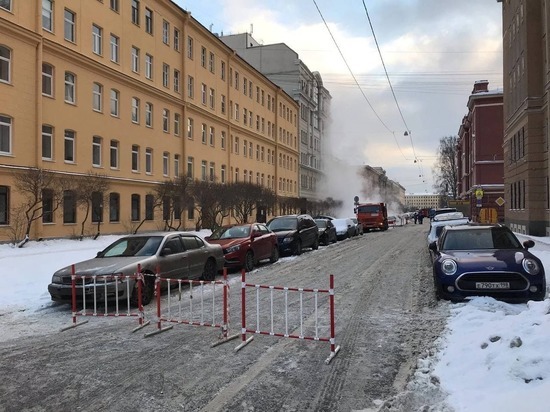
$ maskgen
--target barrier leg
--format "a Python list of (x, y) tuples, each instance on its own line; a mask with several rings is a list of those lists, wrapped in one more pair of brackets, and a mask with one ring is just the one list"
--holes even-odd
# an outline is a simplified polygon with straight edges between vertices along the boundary
[(335, 327), (334, 304), (334, 277), (332, 273), (330, 276), (329, 302), (330, 308), (330, 338), (331, 352), (329, 356), (325, 361), (326, 364), (329, 364), (332, 359), (333, 359), (340, 350), (340, 346), (335, 346)]
[[(83, 324), (88, 323), (88, 320), (77, 323), (77, 315), (76, 292), (76, 279), (75, 268), (74, 263), (71, 267), (71, 289), (72, 297), (71, 295), (72, 305), (72, 325), (63, 328), (59, 331), (65, 331), (74, 328)], [(84, 287), (83, 292), (84, 294)]]
[(242, 287), (241, 296), (241, 343), (235, 349), (235, 351), (239, 351), (241, 349), (253, 340), (254, 336), (250, 336), (247, 340), (246, 335), (246, 286), (245, 271), (246, 270), (242, 269), (241, 274), (241, 289)]
[(155, 282), (155, 286), (157, 301), (157, 330), (152, 332), (147, 333), (146, 332), (145, 337), (149, 337), (155, 335), (156, 335), (165, 331), (173, 328), (173, 325), (167, 326), (169, 327), (162, 328), (161, 318), (161, 292), (160, 279), (157, 273), (157, 277)]
[(233, 340), (239, 337), (239, 334), (235, 334), (231, 336), (228, 336), (229, 328), (229, 308), (228, 297), (229, 287), (227, 279), (227, 270), (228, 269), (224, 268), (223, 273), (224, 284), (223, 285), (223, 319), (222, 334), (219, 340), (211, 345), (212, 348), (226, 342)]

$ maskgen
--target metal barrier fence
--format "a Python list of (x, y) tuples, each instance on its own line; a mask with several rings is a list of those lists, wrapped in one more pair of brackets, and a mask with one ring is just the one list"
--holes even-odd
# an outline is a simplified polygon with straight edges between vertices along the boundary
[[(89, 321), (76, 322), (79, 316), (108, 317), (137, 317), (139, 325), (132, 331), (134, 332), (149, 324), (149, 322), (144, 322), (144, 312), (142, 302), (142, 285), (144, 278), (138, 265), (138, 273), (131, 275), (119, 275), (93, 276), (77, 275), (75, 272), (75, 265), (71, 266), (71, 293), (72, 315), (72, 325), (60, 329), (63, 331), (79, 326)], [(126, 311), (121, 311), (120, 302), (117, 298), (120, 291), (126, 291)], [(138, 303), (136, 308), (132, 308), (130, 300), (136, 282), (137, 284), (137, 291)], [(110, 291), (114, 281), (114, 310), (107, 298), (108, 292), (108, 287)], [(77, 289), (82, 290), (82, 310), (77, 310), (78, 302), (78, 296)], [(87, 295), (91, 294), (91, 298), (87, 299)]]
[[(253, 340), (254, 336), (247, 337), (247, 333), (282, 337), (306, 340), (330, 342), (330, 355), (324, 362), (328, 364), (336, 355), (340, 351), (340, 346), (336, 346), (335, 341), (335, 323), (334, 300), (334, 276), (331, 274), (329, 278), (330, 289), (292, 288), (293, 287), (272, 286), (246, 283), (246, 273), (242, 269), (241, 278), (241, 299), (242, 303), (241, 314), (242, 327), (241, 332), (241, 344), (236, 347), (235, 352), (241, 349)], [(288, 296), (289, 292), (295, 292), (299, 293), (299, 334), (289, 332), (289, 309)], [(320, 336), (319, 332), (320, 328), (319, 323), (319, 306), (318, 298), (320, 294), (328, 294), (329, 300), (329, 311), (328, 316), (330, 325), (329, 332), (329, 336)], [(304, 304), (303, 297), (305, 293), (313, 293), (314, 305), (313, 315), (314, 317), (314, 335), (306, 336), (304, 332)], [(247, 328), (246, 321), (246, 288), (255, 288), (256, 294), (256, 325), (255, 329)], [(269, 330), (262, 330), (260, 326), (260, 290), (265, 289), (270, 291), (270, 326)], [(282, 291), (284, 298), (284, 331), (276, 332), (274, 326), (274, 291)]]
[[(227, 269), (223, 271), (223, 280), (211, 281), (163, 278), (157, 276), (155, 283), (157, 319), (157, 330), (146, 334), (146, 337), (158, 334), (173, 328), (173, 324), (163, 328), (162, 322), (219, 328), (221, 332), (218, 341), (211, 345), (215, 346), (233, 339), (238, 338), (238, 334), (229, 337), (229, 285), (227, 279)], [(164, 306), (161, 297), (162, 282), (166, 282), (167, 296)], [(185, 294), (182, 287), (189, 286), (188, 294), (189, 300), (185, 303)], [(221, 290), (222, 294), (220, 307), (220, 299), (216, 293)], [(195, 299), (199, 301), (194, 304)]]

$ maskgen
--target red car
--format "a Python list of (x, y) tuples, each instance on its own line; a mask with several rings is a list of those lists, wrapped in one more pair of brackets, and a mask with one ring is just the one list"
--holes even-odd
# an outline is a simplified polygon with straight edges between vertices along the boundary
[(257, 263), (268, 258), (273, 263), (279, 259), (279, 252), (277, 242), (277, 235), (261, 223), (247, 223), (224, 226), (214, 231), (211, 236), (205, 238), (209, 243), (222, 245), (225, 261), (225, 266), (229, 268), (243, 268), (247, 271), (252, 271)]

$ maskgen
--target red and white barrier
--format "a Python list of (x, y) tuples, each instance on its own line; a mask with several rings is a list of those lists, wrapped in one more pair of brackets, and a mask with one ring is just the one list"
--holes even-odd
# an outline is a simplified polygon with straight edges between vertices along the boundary
[[(254, 336), (247, 337), (247, 333), (282, 337), (306, 340), (330, 342), (330, 355), (324, 362), (328, 364), (336, 355), (340, 351), (340, 346), (336, 346), (335, 341), (335, 323), (334, 300), (334, 277), (331, 273), (329, 281), (330, 289), (319, 289), (297, 288), (251, 284), (246, 283), (246, 274), (243, 269), (241, 276), (242, 293), (241, 294), (242, 307), (241, 316), (242, 325), (241, 334), (241, 344), (236, 347), (234, 351), (238, 351), (252, 341)], [(288, 303), (289, 292), (297, 292), (299, 295), (299, 325), (295, 325), (299, 328), (299, 334), (289, 332), (289, 314), (289, 301)], [(247, 328), (246, 321), (246, 289), (247, 287), (256, 289), (256, 327), (253, 329)], [(269, 330), (262, 330), (260, 326), (260, 292), (263, 288), (269, 290), (270, 298), (270, 326)], [(320, 331), (319, 318), (319, 306), (318, 297), (323, 294), (328, 294), (329, 302), (328, 318), (330, 326), (327, 332), (328, 336), (321, 336)], [(314, 326), (312, 335), (307, 336), (305, 331), (304, 316), (304, 294), (313, 293), (314, 306), (313, 315)], [(284, 319), (279, 319), (279, 323), (284, 323), (284, 331), (275, 332), (274, 291), (282, 291), (284, 299)]]
[[(139, 326), (134, 329), (134, 333), (150, 323), (144, 321), (144, 314), (142, 302), (141, 303), (143, 275), (139, 266), (138, 273), (133, 275), (86, 276), (76, 274), (74, 265), (71, 266), (71, 279), (72, 325), (61, 329), (63, 331), (79, 326), (88, 322), (86, 321), (77, 322), (77, 316), (110, 317), (137, 317)], [(120, 303), (117, 298), (114, 302), (114, 310), (106, 298), (108, 285), (114, 281), (115, 288), (115, 296), (118, 296), (120, 290), (126, 289), (126, 311), (120, 311)], [(133, 291), (134, 282), (130, 282), (131, 280), (137, 282), (138, 305), (137, 308), (132, 308), (130, 304), (130, 297)], [(78, 293), (77, 286), (81, 286), (82, 295), (82, 309), (77, 311)], [(104, 299), (101, 302), (98, 298), (98, 291), (102, 291)], [(92, 297), (90, 300), (86, 298), (86, 291), (92, 292)]]
[[(144, 335), (148, 337), (172, 329), (173, 325), (163, 327), (163, 322), (220, 328), (221, 332), (219, 339), (212, 346), (218, 345), (238, 337), (238, 333), (229, 337), (229, 285), (227, 279), (227, 272), (224, 268), (223, 280), (217, 281), (212, 281), (177, 279), (164, 278), (157, 276), (155, 284), (155, 289), (157, 309), (157, 330)], [(167, 289), (166, 299), (161, 298), (161, 289)], [(185, 286), (190, 287), (186, 294), (182, 291)], [(164, 282), (166, 287), (161, 287)], [(221, 292), (221, 298), (217, 295)], [(189, 296), (186, 302), (185, 296)]]

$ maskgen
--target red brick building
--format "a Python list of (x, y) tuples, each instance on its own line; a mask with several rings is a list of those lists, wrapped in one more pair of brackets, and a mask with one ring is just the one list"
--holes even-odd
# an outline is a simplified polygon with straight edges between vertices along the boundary
[(482, 80), (476, 82), (467, 103), (468, 114), (464, 116), (458, 134), (457, 160), (458, 174), (458, 193), (460, 199), (469, 200), (470, 208), (470, 217), (473, 221), (488, 222), (504, 222), (504, 186), (503, 137), (503, 90), (488, 90), (488, 81)]

